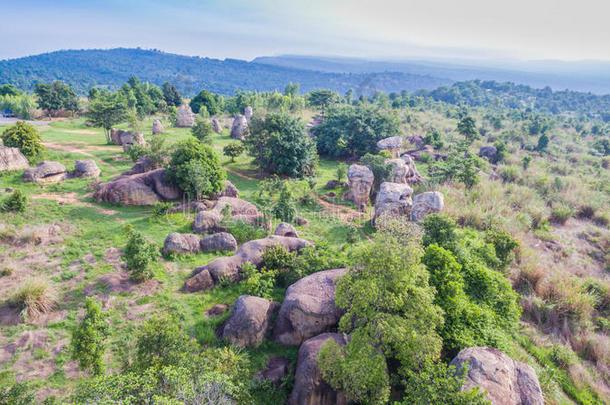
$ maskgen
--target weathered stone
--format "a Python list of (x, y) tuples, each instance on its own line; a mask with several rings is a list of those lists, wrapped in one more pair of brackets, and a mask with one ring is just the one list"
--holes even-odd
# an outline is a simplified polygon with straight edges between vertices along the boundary
[(390, 152), (393, 157), (398, 157), (400, 153), (400, 150), (403, 146), (403, 141), (402, 137), (398, 136), (386, 138), (379, 140), (376, 145), (378, 149), (382, 150), (386, 150)]
[(97, 165), (94, 160), (76, 160), (75, 165), (74, 176), (81, 178), (95, 178), (100, 175), (101, 171)]
[(131, 175), (143, 173), (156, 169), (155, 163), (148, 157), (144, 156), (138, 160), (134, 166), (129, 170), (122, 173), (125, 177), (127, 175)]
[(281, 222), (276, 228), (274, 232), (274, 235), (290, 237), (297, 237), (298, 239), (298, 234), (296, 230), (291, 224), (285, 222)]
[(189, 292), (194, 291), (209, 290), (215, 287), (215, 282), (208, 270), (202, 270), (195, 276), (188, 279), (181, 290)]
[(478, 156), (487, 158), (489, 161), (493, 161), (496, 156), (497, 152), (497, 151), (496, 147), (489, 145), (485, 146), (483, 146), (480, 148)]
[(266, 380), (272, 383), (278, 387), (281, 383), (283, 378), (288, 375), (289, 368), (290, 364), (289, 360), (282, 356), (271, 356), (268, 360), (265, 366), (265, 369), (255, 374), (255, 378), (256, 378), (262, 381)]
[(407, 136), (407, 141), (411, 144), (416, 148), (421, 148), (423, 145), (423, 137), (419, 135), (413, 135), (408, 137)]
[(206, 211), (210, 208), (212, 203), (208, 200), (197, 200), (195, 201), (191, 201), (176, 205), (167, 212), (170, 213), (183, 213), (185, 212), (198, 213), (202, 211)]
[(205, 315), (209, 317), (214, 317), (222, 315), (224, 312), (230, 308), (228, 305), (224, 304), (218, 304), (216, 305), (215, 305), (211, 308), (209, 310), (205, 311)]
[(121, 143), (124, 152), (128, 152), (132, 145), (145, 145), (146, 142), (141, 132), (136, 132), (134, 133), (124, 133), (121, 137)]
[(413, 204), (411, 197), (413, 190), (407, 184), (403, 184), (388, 182), (383, 182), (377, 195), (375, 205), (375, 219), (385, 214), (390, 215), (395, 218), (405, 216), (409, 218)]
[(222, 192), (217, 194), (215, 194), (210, 197), (212, 200), (221, 198), (222, 197), (227, 197), (238, 198), (239, 194), (239, 192), (237, 188), (233, 183), (228, 180), (225, 180), (225, 186)]
[(361, 209), (366, 206), (369, 200), (370, 191), (373, 184), (374, 178), (373, 172), (366, 166), (353, 164), (349, 167), (347, 175), (349, 183), (349, 190), (345, 197), (347, 199), (352, 201)]
[(24, 182), (34, 182), (39, 184), (54, 183), (66, 179), (67, 173), (65, 166), (58, 162), (47, 161), (43, 161), (33, 168), (29, 168), (25, 170), (22, 177)]
[(335, 304), (335, 289), (336, 279), (345, 273), (347, 269), (334, 269), (314, 273), (299, 280), (288, 288), (273, 330), (273, 340), (286, 345), (299, 345), (305, 340), (327, 331), (338, 323), (342, 312)]
[(248, 106), (244, 108), (244, 115), (249, 125), (251, 119), (253, 115), (253, 111), (252, 107)]
[(386, 160), (386, 163), (392, 165), (391, 182), (396, 183), (407, 184), (410, 173), (409, 167), (403, 159), (398, 158), (396, 159), (390, 159)]
[(238, 114), (235, 118), (232, 125), (230, 137), (237, 140), (244, 140), (248, 135), (248, 121), (244, 115)]
[(119, 129), (111, 129), (110, 138), (111, 136), (111, 141), (115, 144), (120, 146), (122, 145), (122, 141), (121, 139), (123, 136), (130, 135), (130, 132), (125, 130)]
[(492, 405), (543, 405), (544, 401), (539, 382), (535, 372), (529, 365), (515, 361), (498, 349), (485, 347), (473, 347), (464, 349), (455, 357), (451, 363), (458, 373), (467, 361), (468, 370), (463, 391), (478, 387), (487, 392), (486, 399), (490, 401)]
[(417, 222), (421, 220), (429, 214), (441, 212), (444, 206), (444, 201), (443, 194), (437, 191), (433, 192), (427, 192), (416, 195), (413, 199), (413, 203), (410, 220)]
[(295, 219), (295, 223), (300, 226), (307, 226), (309, 225), (309, 221), (307, 219), (300, 217), (296, 217)]
[(190, 234), (184, 234), (173, 232), (167, 236), (165, 240), (163, 249), (164, 253), (185, 254), (193, 254), (197, 253), (201, 251), (200, 244), (200, 238), (198, 235)]
[(166, 169), (159, 169), (148, 172), (148, 178), (152, 183), (153, 188), (156, 193), (164, 200), (173, 200), (177, 199), (182, 196), (182, 191), (177, 187), (170, 182), (165, 178)]
[(211, 210), (220, 213), (227, 204), (231, 207), (231, 216), (242, 215), (254, 215), (259, 217), (260, 213), (256, 207), (251, 203), (247, 202), (247, 201), (232, 197), (220, 197)]
[(184, 128), (191, 127), (194, 125), (194, 119), (195, 115), (188, 104), (183, 104), (178, 108), (177, 115), (177, 119), (176, 126)]
[(233, 235), (229, 233), (225, 232), (220, 232), (204, 238), (199, 241), (200, 249), (202, 251), (235, 251), (237, 248), (237, 243)]
[(343, 392), (334, 391), (322, 378), (318, 363), (318, 358), (319, 352), (322, 346), (328, 339), (332, 339), (341, 347), (345, 345), (349, 342), (348, 336), (344, 334), (332, 333), (324, 333), (308, 340), (303, 343), (299, 349), (295, 377), (294, 387), (289, 400), (288, 405), (347, 405), (348, 403)]
[(194, 232), (201, 234), (206, 234), (219, 232), (225, 230), (224, 226), (221, 225), (222, 217), (219, 212), (211, 211), (201, 211), (196, 214), (195, 219), (191, 227)]
[(213, 118), (212, 121), (213, 129), (216, 133), (221, 134), (223, 130), (220, 122), (217, 118)]
[(405, 163), (408, 168), (408, 173), (406, 178), (406, 182), (411, 185), (420, 183), (425, 179), (418, 171), (416, 167), (415, 163), (412, 157), (407, 154), (405, 154), (400, 157)]
[(26, 157), (22, 154), (18, 148), (0, 146), (0, 171), (12, 171), (26, 169), (29, 167), (29, 163)]
[(247, 295), (241, 295), (236, 301), (232, 309), (230, 316), (224, 325), (222, 331), (222, 337), (226, 339), (232, 344), (242, 347), (254, 347), (261, 344), (270, 325), (271, 318), (276, 308), (276, 304), (264, 298)]
[(159, 169), (139, 174), (123, 176), (109, 182), (100, 184), (94, 194), (95, 201), (104, 202), (125, 206), (151, 205), (155, 202), (178, 198), (181, 194), (180, 190), (167, 181), (164, 176), (166, 169)]
[(164, 132), (164, 128), (160, 120), (159, 119), (155, 119), (153, 122), (152, 129), (152, 134), (155, 135), (160, 134)]

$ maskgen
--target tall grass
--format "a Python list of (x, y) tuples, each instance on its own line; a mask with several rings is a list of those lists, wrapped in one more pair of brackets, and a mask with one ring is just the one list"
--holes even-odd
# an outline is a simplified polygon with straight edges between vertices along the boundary
[(13, 297), (11, 303), (21, 309), (24, 318), (29, 319), (34, 319), (42, 314), (47, 313), (53, 310), (57, 304), (57, 293), (50, 281), (44, 278), (34, 277), (24, 280)]

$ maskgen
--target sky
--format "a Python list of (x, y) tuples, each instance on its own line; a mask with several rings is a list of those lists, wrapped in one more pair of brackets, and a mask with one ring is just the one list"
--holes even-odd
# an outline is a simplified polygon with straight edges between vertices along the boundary
[(108, 0), (0, 0), (0, 59), (14, 58), (62, 49), (133, 47), (152, 48), (174, 53), (221, 58), (251, 59), (258, 56), (287, 54), (349, 56), (398, 60), (427, 58), (497, 60), (610, 60), (610, 1), (602, 0), (332, 0)]

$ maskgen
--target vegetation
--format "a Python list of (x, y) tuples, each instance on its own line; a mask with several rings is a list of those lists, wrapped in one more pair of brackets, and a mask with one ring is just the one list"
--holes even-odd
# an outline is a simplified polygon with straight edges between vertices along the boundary
[(0, 207), (0, 211), (9, 212), (16, 212), (21, 213), (25, 212), (27, 207), (28, 201), (27, 197), (21, 190), (17, 189), (11, 193), (11, 195), (7, 197), (1, 202)]
[(25, 157), (27, 157), (30, 161), (34, 161), (41, 157), (44, 152), (45, 148), (42, 144), (42, 139), (40, 134), (34, 126), (24, 121), (18, 121), (15, 125), (4, 130), (2, 134), (2, 141), (4, 146), (18, 148)]
[(85, 301), (85, 316), (77, 328), (72, 333), (71, 347), (73, 360), (78, 361), (80, 367), (85, 370), (89, 370), (94, 375), (99, 375), (104, 371), (103, 358), (106, 349), (105, 341), (108, 336), (108, 325), (105, 318), (105, 314), (101, 310), (100, 305), (91, 297), (87, 297)]
[(123, 258), (125, 259), (127, 269), (131, 271), (131, 277), (137, 281), (143, 281), (152, 278), (151, 264), (159, 257), (159, 250), (156, 245), (146, 240), (144, 236), (129, 225), (124, 231), (128, 239), (128, 240), (123, 253)]
[(29, 278), (23, 281), (12, 298), (12, 304), (19, 308), (23, 317), (27, 319), (33, 319), (52, 310), (57, 303), (57, 292), (47, 279), (38, 277), (39, 278)]
[(111, 139), (110, 134), (111, 130), (114, 126), (127, 120), (127, 114), (126, 110), (127, 106), (126, 102), (116, 95), (107, 93), (103, 93), (96, 97), (89, 103), (87, 116), (94, 126), (100, 127), (104, 129), (106, 137), (106, 143), (111, 144)]
[(231, 163), (235, 162), (235, 158), (239, 157), (244, 151), (245, 147), (242, 143), (234, 142), (227, 145), (223, 148), (223, 154), (231, 158)]
[(47, 111), (50, 116), (55, 115), (62, 111), (74, 112), (78, 110), (78, 96), (70, 86), (61, 82), (57, 81), (52, 84), (37, 83), (34, 85), (35, 93), (38, 97), (37, 101), (40, 108)]

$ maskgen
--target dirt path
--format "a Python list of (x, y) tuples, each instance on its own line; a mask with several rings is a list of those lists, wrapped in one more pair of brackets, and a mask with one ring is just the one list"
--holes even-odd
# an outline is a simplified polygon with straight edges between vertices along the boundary
[(93, 208), (97, 210), (101, 213), (107, 215), (113, 215), (118, 214), (118, 211), (108, 209), (95, 205), (91, 203), (85, 202), (78, 199), (78, 194), (74, 192), (69, 193), (43, 193), (31, 196), (31, 198), (36, 199), (42, 199), (53, 200), (61, 204), (68, 204), (76, 206), (86, 207)]
[(43, 142), (43, 145), (51, 149), (63, 151), (77, 154), (81, 154), (89, 157), (94, 159), (104, 165), (109, 167), (113, 167), (111, 165), (92, 154), (91, 153), (74, 146), (58, 144), (47, 142)]

